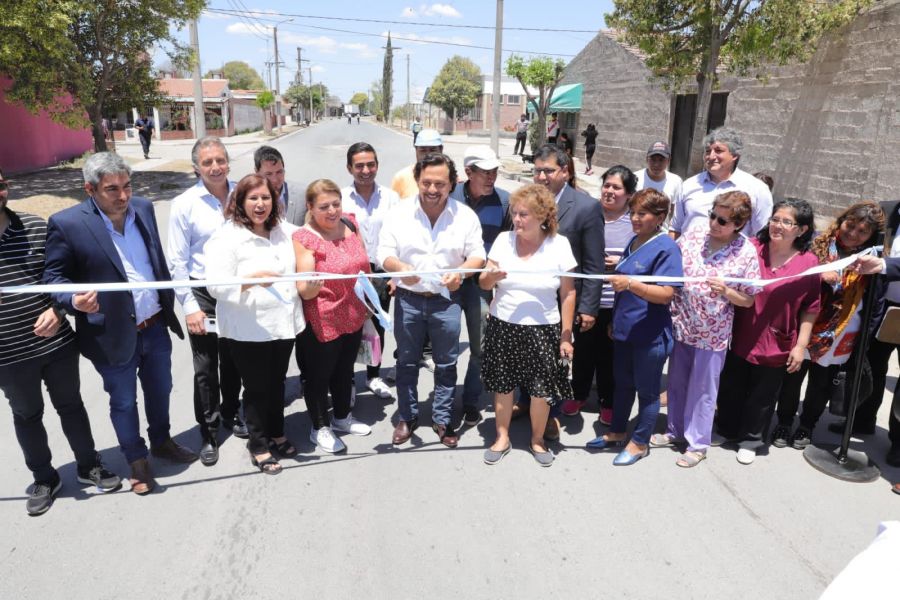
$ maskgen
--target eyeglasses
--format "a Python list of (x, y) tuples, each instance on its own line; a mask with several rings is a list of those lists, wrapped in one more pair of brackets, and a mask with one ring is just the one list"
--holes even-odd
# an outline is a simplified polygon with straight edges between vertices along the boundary
[(781, 225), (786, 228), (792, 228), (797, 225), (797, 223), (788, 219), (784, 219), (776, 217), (772, 217), (768, 220), (770, 224)]
[(533, 172), (534, 172), (535, 176), (542, 175), (550, 177), (561, 169), (558, 167), (556, 168), (535, 168)]
[(731, 222), (731, 220), (722, 217), (718, 215), (713, 211), (709, 211), (709, 217), (710, 221), (715, 221), (721, 226), (725, 226)]

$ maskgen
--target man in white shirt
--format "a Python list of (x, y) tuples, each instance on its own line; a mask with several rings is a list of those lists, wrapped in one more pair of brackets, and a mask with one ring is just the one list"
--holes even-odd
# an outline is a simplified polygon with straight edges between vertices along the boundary
[[(218, 461), (218, 443), (217, 434), (220, 422), (231, 428), (236, 437), (247, 437), (248, 432), (239, 414), (240, 379), (226, 346), (221, 343), (214, 327), (216, 302), (205, 287), (175, 289), (176, 296), (183, 308), (193, 355), (194, 377), (194, 410), (202, 441), (200, 458), (203, 465), (211, 466)], [(198, 183), (172, 200), (170, 214), (167, 257), (173, 280), (205, 279), (207, 258), (203, 249), (209, 238), (224, 222), (224, 211), (230, 191), (234, 184), (228, 180), (229, 158), (225, 146), (218, 137), (208, 136), (197, 141), (192, 150), (192, 163), (198, 178)]]
[(380, 235), (377, 257), (385, 271), (399, 274), (396, 295), (394, 332), (398, 350), (396, 385), (398, 393), (399, 421), (393, 433), (393, 444), (398, 445), (407, 442), (418, 425), (418, 366), (421, 359), (426, 335), (431, 339), (435, 364), (432, 427), (444, 445), (453, 449), (458, 444), (458, 437), (452, 426), (452, 411), (457, 375), (456, 367), (461, 327), (461, 307), (459, 291), (464, 275), (456, 273), (433, 276), (402, 276), (404, 272), (455, 269), (477, 269), (483, 267), (486, 258), (479, 219), (469, 207), (449, 197), (457, 182), (456, 168), (452, 160), (444, 154), (430, 154), (417, 163), (413, 172), (419, 188), (418, 195), (397, 207), (386, 220)]
[[(394, 191), (375, 182), (379, 166), (377, 154), (374, 148), (366, 142), (359, 142), (350, 146), (347, 152), (347, 170), (353, 178), (353, 183), (342, 189), (342, 213), (354, 213), (368, 255), (372, 272), (384, 272), (377, 260), (377, 249), (379, 237), (386, 214), (399, 204), (399, 197)], [(393, 394), (380, 375), (380, 365), (373, 366), (369, 365), (367, 369), (367, 388), (382, 399), (393, 398)], [(387, 289), (387, 280), (383, 278), (373, 278), (372, 283), (378, 293), (382, 309), (388, 310), (390, 305), (390, 296)], [(372, 319), (384, 349), (384, 329), (377, 318)]]
[(414, 143), (416, 162), (398, 171), (394, 176), (391, 183), (391, 189), (395, 191), (402, 200), (414, 197), (418, 192), (418, 185), (414, 176), (414, 169), (417, 163), (430, 153), (443, 153), (442, 137), (436, 129), (422, 129), (416, 137)]
[(674, 204), (674, 214), (670, 227), (670, 234), (675, 240), (684, 232), (708, 219), (715, 198), (722, 193), (730, 191), (743, 191), (750, 196), (752, 207), (751, 221), (745, 229), (747, 235), (752, 236), (766, 226), (772, 213), (773, 199), (767, 184), (737, 167), (743, 147), (741, 138), (733, 129), (722, 127), (711, 132), (703, 139), (705, 170), (685, 181), (682, 186), (682, 198)]
[(671, 151), (669, 145), (663, 141), (657, 141), (650, 146), (647, 152), (646, 159), (647, 167), (634, 173), (638, 179), (637, 190), (652, 188), (665, 194), (673, 205), (681, 200), (683, 179), (678, 175), (667, 171), (670, 164)]

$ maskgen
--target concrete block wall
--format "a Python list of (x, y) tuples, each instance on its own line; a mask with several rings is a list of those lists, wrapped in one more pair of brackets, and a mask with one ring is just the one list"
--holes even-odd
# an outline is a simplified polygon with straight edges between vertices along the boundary
[(658, 84), (650, 80), (650, 72), (637, 55), (612, 39), (607, 32), (601, 32), (568, 65), (561, 84), (583, 83), (582, 109), (577, 129), (571, 137), (576, 141), (576, 155), (584, 159), (584, 139), (579, 134), (591, 123), (595, 123), (598, 133), (594, 164), (603, 167), (621, 163), (636, 169), (644, 167), (647, 148), (655, 141), (669, 138), (669, 123), (672, 99)]

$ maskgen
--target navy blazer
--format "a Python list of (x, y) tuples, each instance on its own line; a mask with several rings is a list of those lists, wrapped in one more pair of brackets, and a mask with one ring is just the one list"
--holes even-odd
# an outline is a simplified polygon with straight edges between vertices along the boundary
[[(569, 240), (573, 254), (578, 264), (576, 272), (588, 274), (603, 274), (605, 270), (605, 241), (604, 237), (605, 221), (600, 203), (585, 192), (566, 185), (557, 207), (557, 217), (559, 225), (559, 232)], [(603, 281), (599, 280), (589, 280), (577, 278), (575, 282), (577, 298), (576, 313), (596, 316), (599, 311)]]
[[(100, 213), (91, 200), (85, 200), (80, 204), (56, 213), (49, 218), (46, 251), (46, 262), (43, 277), (44, 283), (100, 283), (127, 282), (125, 269)], [(75, 316), (76, 335), (81, 353), (93, 362), (105, 365), (119, 365), (127, 363), (133, 356), (136, 348), (137, 334), (135, 311), (132, 295), (129, 291), (116, 292), (102, 292), (98, 294), (99, 309), (97, 313), (87, 314), (73, 308), (71, 293), (51, 294), (53, 300)], [(152, 204), (148, 199), (133, 197), (130, 201), (136, 216), (135, 222), (146, 243), (156, 281), (171, 280), (163, 250)], [(183, 339), (183, 331), (174, 311), (174, 293), (172, 289), (158, 290), (163, 320), (173, 332)]]

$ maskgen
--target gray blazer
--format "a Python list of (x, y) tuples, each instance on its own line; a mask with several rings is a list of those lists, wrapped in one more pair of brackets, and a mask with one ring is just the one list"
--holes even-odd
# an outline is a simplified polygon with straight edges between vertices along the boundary
[(284, 220), (298, 226), (304, 226), (307, 207), (305, 195), (307, 186), (294, 182), (285, 181), (285, 200), (286, 206)]

